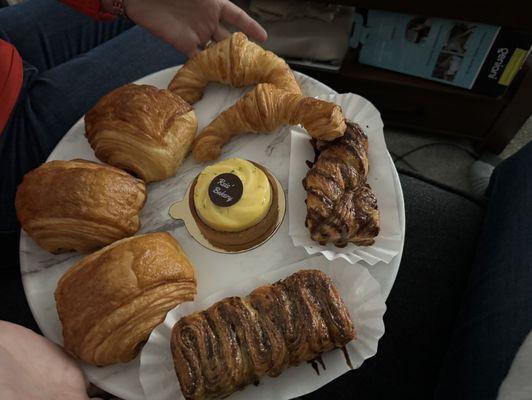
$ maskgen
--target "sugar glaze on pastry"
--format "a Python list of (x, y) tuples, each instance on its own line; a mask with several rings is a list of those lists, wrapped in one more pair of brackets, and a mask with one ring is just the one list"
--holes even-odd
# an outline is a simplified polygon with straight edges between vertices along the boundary
[[(242, 231), (260, 222), (267, 214), (272, 203), (272, 190), (271, 185), (265, 173), (251, 162), (240, 158), (230, 158), (205, 168), (198, 177), (194, 191), (194, 203), (197, 213), (205, 223), (216, 230), (230, 232)], [(213, 203), (209, 196), (209, 186), (215, 177), (224, 173), (230, 173), (235, 175), (242, 181), (243, 187), (242, 196), (238, 202), (228, 207), (219, 206)]]

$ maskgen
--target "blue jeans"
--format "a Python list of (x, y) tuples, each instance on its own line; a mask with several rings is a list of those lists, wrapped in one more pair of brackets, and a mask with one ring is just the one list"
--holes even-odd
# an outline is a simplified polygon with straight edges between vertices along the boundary
[(455, 323), (450, 345), (444, 360), (436, 393), (436, 399), (495, 399), (500, 385), (508, 372), (514, 357), (525, 338), (532, 329), (532, 141), (516, 154), (498, 165), (491, 178), (487, 193), (489, 200), (485, 221), (465, 294)]
[(143, 29), (123, 19), (110, 22), (98, 22), (55, 0), (31, 0), (16, 6), (0, 8), (0, 38), (13, 44), (22, 56), (24, 63), (24, 83), (18, 101), (0, 138), (0, 234), (19, 230), (14, 208), (14, 198), (17, 187), (25, 173), (41, 164), (72, 125), (90, 109), (98, 99), (114, 88), (165, 68), (183, 63), (186, 57)]

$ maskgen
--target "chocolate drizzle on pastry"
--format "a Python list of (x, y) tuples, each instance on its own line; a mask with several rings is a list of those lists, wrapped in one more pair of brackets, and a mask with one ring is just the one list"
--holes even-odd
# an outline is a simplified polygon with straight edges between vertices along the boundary
[[(317, 357), (316, 360), (322, 367), (325, 371), (326, 369), (326, 367), (324, 363), (321, 355)], [(345, 349), (345, 346), (344, 347)]]
[(342, 346), (341, 349), (343, 353), (346, 360), (347, 365), (351, 368), (349, 369), (354, 369), (354, 368), (350, 359), (350, 357), (347, 350), (345, 346)]
[(359, 245), (370, 245), (374, 243), (374, 238), (378, 235), (380, 222), (376, 198), (371, 188), (366, 182), (368, 170), (368, 160), (367, 155), (368, 141), (366, 136), (358, 124), (347, 122), (347, 128), (344, 135), (330, 142), (316, 141), (312, 142), (316, 152), (316, 159), (303, 181), (304, 188), (307, 192), (307, 215), (305, 224), (310, 231), (311, 238), (322, 245), (331, 242), (340, 247), (344, 247), (350, 242)]
[(172, 332), (171, 345), (176, 371), (184, 397), (188, 399), (208, 399), (224, 397), (257, 381), (264, 376), (276, 377), (285, 369), (296, 364), (318, 360), (323, 352), (342, 347), (355, 338), (355, 330), (346, 307), (329, 277), (318, 270), (302, 270), (281, 281), (257, 288), (245, 298), (231, 297), (219, 301), (206, 310), (183, 317), (175, 325)]
[(312, 366), (312, 367), (318, 376), (320, 374), (319, 371), (316, 361), (317, 360), (311, 360), (307, 362)]
[[(320, 375), (318, 364), (318, 363), (322, 366), (323, 370), (326, 370), (326, 367), (324, 363), (321, 355), (320, 355), (313, 360), (307, 362), (312, 366), (312, 367), (315, 371), (317, 375)], [(346, 347), (341, 347), (344, 348)]]

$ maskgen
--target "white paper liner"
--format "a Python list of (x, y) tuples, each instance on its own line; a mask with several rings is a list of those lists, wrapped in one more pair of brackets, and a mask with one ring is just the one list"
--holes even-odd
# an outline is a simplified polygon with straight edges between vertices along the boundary
[[(180, 318), (193, 312), (203, 310), (222, 298), (235, 295), (244, 296), (260, 285), (272, 283), (284, 278), (301, 269), (318, 269), (330, 276), (348, 308), (357, 332), (357, 339), (349, 343), (346, 347), (354, 368), (359, 368), (364, 360), (376, 354), (379, 340), (384, 333), (383, 315), (386, 309), (385, 301), (381, 294), (380, 286), (364, 267), (350, 264), (340, 259), (330, 262), (320, 256), (299, 262), (242, 282), (193, 302), (183, 304), (169, 312), (164, 322), (153, 331), (141, 354), (140, 379), (146, 397), (151, 400), (175, 400), (184, 399), (179, 386), (179, 382), (175, 373), (170, 348), (170, 338), (172, 327)], [(294, 398), (316, 390), (349, 370), (342, 351), (338, 349), (322, 355), (326, 370), (319, 366), (320, 372), (319, 377), (310, 365), (305, 363), (289, 368), (276, 378), (262, 378), (258, 386), (250, 385), (243, 390), (230, 395), (230, 400), (245, 399), (263, 400)]]
[(309, 168), (306, 164), (306, 160), (313, 161), (315, 154), (308, 135), (303, 129), (296, 127), (291, 128), (291, 146), (288, 201), (289, 207), (289, 233), (295, 246), (304, 247), (309, 254), (321, 253), (329, 260), (342, 258), (352, 263), (362, 260), (372, 266), (381, 261), (388, 263), (400, 252), (404, 238), (400, 224), (399, 211), (401, 207), (401, 192), (397, 191), (394, 182), (395, 167), (387, 150), (383, 130), (383, 122), (377, 109), (368, 101), (362, 97), (354, 94), (344, 94), (320, 96), (319, 98), (336, 103), (341, 107), (347, 119), (359, 124), (368, 137), (369, 146), (368, 151), (369, 166), (368, 181), (376, 196), (380, 215), (380, 232), (372, 246), (357, 246), (351, 243), (343, 248), (339, 248), (330, 243), (324, 246), (320, 245), (311, 239), (310, 234), (304, 223), (307, 212), (305, 202), (307, 194), (303, 187), (302, 182)]

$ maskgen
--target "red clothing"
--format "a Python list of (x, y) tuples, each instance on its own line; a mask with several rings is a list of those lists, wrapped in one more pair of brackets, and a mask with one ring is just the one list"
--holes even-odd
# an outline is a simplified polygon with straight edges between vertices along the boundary
[(60, 0), (64, 3), (95, 19), (103, 21), (108, 20), (112, 20), (116, 18), (114, 15), (105, 12), (101, 10), (101, 4), (100, 0)]
[(7, 42), (0, 40), (0, 134), (3, 131), (9, 117), (18, 97), (22, 84), (23, 75), (22, 60), (17, 50)]
[[(0, 136), (3, 131), (19, 95), (23, 79), (23, 73), (22, 60), (18, 52), (14, 46), (0, 39)], [(111, 20), (115, 18), (112, 14), (106, 13), (101, 10), (100, 0), (61, 0), (66, 4), (98, 20)]]

